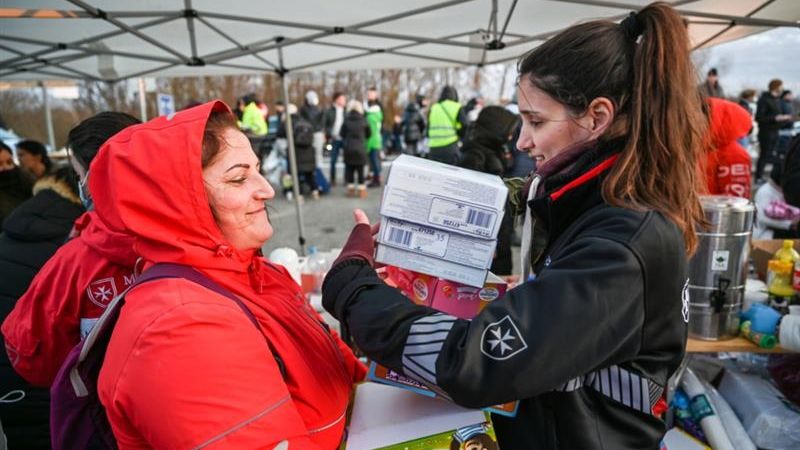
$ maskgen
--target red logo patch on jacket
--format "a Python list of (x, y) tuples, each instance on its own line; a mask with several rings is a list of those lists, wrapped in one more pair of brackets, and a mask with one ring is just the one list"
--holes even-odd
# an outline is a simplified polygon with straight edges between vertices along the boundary
[(110, 277), (94, 281), (90, 283), (86, 290), (89, 300), (93, 303), (102, 308), (105, 308), (113, 298), (117, 296), (117, 290), (114, 278)]

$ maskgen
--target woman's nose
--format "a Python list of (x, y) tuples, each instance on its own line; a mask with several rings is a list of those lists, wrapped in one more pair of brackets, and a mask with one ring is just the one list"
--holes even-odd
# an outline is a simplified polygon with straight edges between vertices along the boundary
[(267, 180), (261, 175), (258, 176), (260, 184), (255, 193), (259, 200), (269, 200), (275, 197), (275, 191)]
[(521, 131), (516, 143), (516, 146), (519, 150), (528, 151), (536, 147), (531, 136), (527, 133), (523, 126), (523, 130)]

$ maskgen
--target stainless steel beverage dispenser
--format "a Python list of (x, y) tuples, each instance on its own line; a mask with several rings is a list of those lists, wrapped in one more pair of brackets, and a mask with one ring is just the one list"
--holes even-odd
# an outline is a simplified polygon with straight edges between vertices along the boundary
[(743, 300), (748, 267), (749, 245), (755, 210), (753, 204), (747, 199), (728, 196), (700, 196), (705, 217), (709, 224), (708, 229), (700, 229), (698, 233), (699, 242), (697, 252), (690, 261), (689, 288), (690, 307), (689, 330), (690, 336), (706, 340), (718, 340), (729, 339), (738, 335), (739, 317)]

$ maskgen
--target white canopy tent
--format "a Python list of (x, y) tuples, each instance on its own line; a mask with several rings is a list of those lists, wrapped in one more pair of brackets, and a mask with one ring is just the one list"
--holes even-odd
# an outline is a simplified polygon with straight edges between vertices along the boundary
[[(480, 65), (511, 61), (553, 34), (577, 21), (603, 17), (617, 20), (650, 2), (646, 0), (607, 1), (593, 0), (453, 0), (433, 3), (428, 0), (372, 0), (368, 2), (349, 0), (247, 1), (183, 0), (96, 1), (70, 0), (3, 0), (0, 9), (0, 79), (34, 79), (73, 78), (112, 81), (143, 76), (189, 76), (271, 71), (339, 70)], [(672, 0), (677, 9), (687, 18), (694, 46), (709, 46), (779, 26), (798, 27), (800, 4), (795, 0)], [(278, 53), (284, 49), (283, 65)]]
[[(513, 61), (552, 35), (578, 21), (599, 18), (618, 20), (650, 3), (646, 0), (625, 0), (621, 2), (594, 0), (454, 0), (432, 3), (428, 0), (369, 0), (299, 0), (293, 1), (139, 0), (134, 2), (118, 0), (0, 0), (0, 80), (84, 79), (110, 82), (146, 76), (186, 76), (276, 72), (284, 79), (284, 98), (288, 97), (285, 82), (286, 75), (299, 71), (461, 66), (480, 66)], [(674, 0), (670, 1), (687, 20), (694, 47), (710, 46), (776, 27), (799, 27), (800, 0)], [(297, 204), (300, 244), (304, 245), (304, 225), (300, 208)], [(289, 132), (292, 175), (297, 179), (292, 138)]]

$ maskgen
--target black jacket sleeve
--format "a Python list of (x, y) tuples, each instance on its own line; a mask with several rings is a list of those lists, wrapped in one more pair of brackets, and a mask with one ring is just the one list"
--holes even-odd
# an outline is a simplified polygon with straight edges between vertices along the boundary
[(376, 281), (374, 271), (363, 269), (360, 273), (340, 272), (349, 288), (339, 290), (335, 299), (326, 298), (326, 307), (335, 304), (329, 311), (346, 324), (358, 346), (373, 360), (430, 385), (434, 383), (457, 403), (469, 407), (481, 407), (534, 396), (597, 369), (629, 360), (637, 354), (641, 345), (644, 316), (644, 285), (640, 261), (626, 244), (599, 237), (583, 237), (568, 245), (560, 258), (542, 271), (538, 277), (511, 290), (502, 298), (494, 301), (471, 321), (458, 319), (426, 307), (413, 304), (395, 289)]
[(469, 125), (465, 111), (465, 108), (462, 106), (458, 111), (457, 118), (457, 122), (461, 124), (461, 128), (457, 130), (457, 135), (458, 133), (459, 138), (463, 139), (466, 135)]

